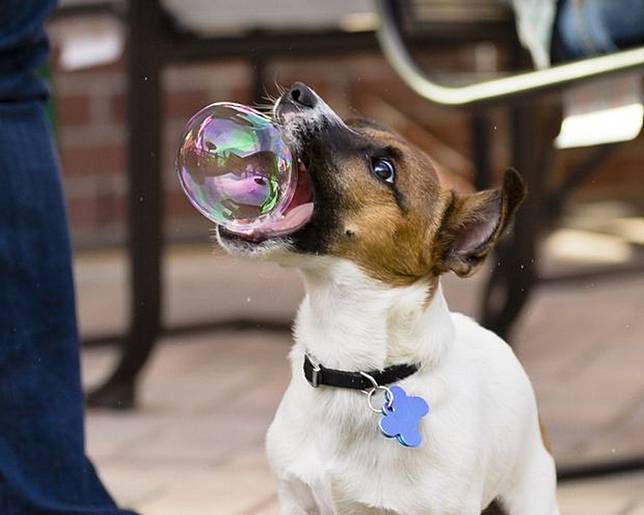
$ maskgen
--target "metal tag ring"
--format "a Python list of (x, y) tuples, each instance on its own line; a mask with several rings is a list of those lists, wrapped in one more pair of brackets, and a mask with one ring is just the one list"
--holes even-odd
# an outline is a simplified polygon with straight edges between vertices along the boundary
[[(369, 390), (367, 396), (367, 402), (369, 407), (374, 413), (381, 414), (385, 414), (385, 407), (390, 410), (393, 403), (393, 395), (391, 391), (388, 387), (384, 386), (377, 386)], [(384, 392), (385, 401), (380, 409), (374, 407), (372, 400), (373, 395), (379, 390), (385, 391)]]
[[(367, 394), (367, 402), (369, 407), (374, 413), (381, 414), (385, 414), (384, 408), (391, 409), (393, 403), (394, 397), (392, 391), (386, 386), (380, 386), (372, 376), (365, 372), (360, 372), (360, 374), (369, 380), (374, 386), (370, 389), (363, 392)], [(380, 409), (375, 408), (372, 401), (373, 395), (379, 390), (384, 391), (385, 401)]]

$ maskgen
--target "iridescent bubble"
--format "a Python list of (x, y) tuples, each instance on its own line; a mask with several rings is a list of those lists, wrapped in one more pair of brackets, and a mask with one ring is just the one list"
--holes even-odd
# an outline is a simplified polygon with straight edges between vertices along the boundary
[(289, 149), (282, 139), (279, 131), (266, 116), (246, 106), (228, 102), (222, 102), (207, 106), (192, 117), (186, 127), (177, 159), (177, 169), (182, 186), (191, 203), (208, 219), (234, 232), (250, 234), (271, 220), (278, 220), (288, 205), (296, 188), (298, 173), (294, 168), (293, 157)]

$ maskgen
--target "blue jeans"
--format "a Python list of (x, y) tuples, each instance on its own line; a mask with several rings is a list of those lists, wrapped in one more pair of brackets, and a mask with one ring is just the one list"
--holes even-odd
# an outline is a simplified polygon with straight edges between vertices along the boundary
[(583, 58), (594, 55), (615, 52), (621, 49), (644, 44), (644, 0), (559, 0), (557, 18), (553, 38), (553, 56), (555, 61), (564, 61)]
[(55, 4), (53, 0), (0, 0), (0, 515), (58, 514), (63, 515), (85, 514), (116, 515), (130, 513), (117, 508), (98, 478), (84, 451), (83, 410), (70, 248), (58, 167), (49, 126), (43, 110), (48, 88), (34, 76), (34, 69), (47, 57), (48, 47), (42, 23)]

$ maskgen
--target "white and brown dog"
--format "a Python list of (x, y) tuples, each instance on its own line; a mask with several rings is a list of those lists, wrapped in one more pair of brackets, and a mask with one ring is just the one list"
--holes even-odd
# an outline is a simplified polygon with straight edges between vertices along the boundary
[[(477, 515), (482, 512), (518, 515), (557, 515), (555, 464), (542, 439), (534, 392), (528, 378), (508, 344), (464, 315), (450, 312), (440, 287), (440, 274), (450, 271), (465, 277), (477, 270), (526, 193), (517, 172), (507, 171), (502, 188), (460, 197), (440, 186), (431, 159), (404, 139), (367, 120), (342, 121), (311, 88), (297, 82), (275, 103), (273, 115), (300, 160), (299, 185), (278, 237), (244, 236), (218, 228), (218, 241), (228, 252), (299, 267), (307, 290), (295, 324), (295, 344), (291, 354), (292, 378), (267, 435), (268, 456), (279, 482), (280, 515), (324, 514)], [(394, 385), (429, 404), (430, 414), (414, 419), (423, 443), (384, 437), (378, 422), (397, 409), (391, 393)], [(368, 398), (383, 415), (374, 415), (360, 389), (372, 386), (372, 378), (387, 395)]]

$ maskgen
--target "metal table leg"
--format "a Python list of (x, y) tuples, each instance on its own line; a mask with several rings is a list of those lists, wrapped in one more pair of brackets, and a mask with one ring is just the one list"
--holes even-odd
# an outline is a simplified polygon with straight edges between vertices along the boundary
[(162, 176), (159, 152), (161, 145), (160, 58), (159, 52), (160, 44), (161, 13), (158, 0), (136, 0), (128, 3), (127, 102), (129, 137), (128, 156), (129, 204), (129, 240), (131, 317), (129, 332), (122, 344), (122, 353), (118, 365), (105, 383), (88, 395), (87, 402), (91, 406), (125, 409), (132, 407), (135, 399), (136, 378), (149, 356), (159, 335), (161, 323), (161, 307), (162, 285), (161, 278), (163, 199)]

